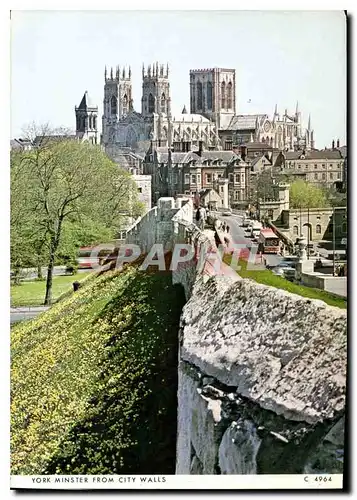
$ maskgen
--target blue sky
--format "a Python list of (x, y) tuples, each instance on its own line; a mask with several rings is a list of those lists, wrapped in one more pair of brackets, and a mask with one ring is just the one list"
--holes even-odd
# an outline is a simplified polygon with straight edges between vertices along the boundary
[(279, 112), (294, 111), (298, 99), (303, 122), (306, 127), (310, 111), (317, 147), (330, 146), (332, 139), (340, 138), (341, 144), (346, 142), (346, 23), (343, 11), (71, 11), (12, 11), (11, 30), (11, 137), (21, 136), (22, 128), (32, 121), (73, 128), (75, 124), (74, 106), (79, 104), (85, 89), (98, 105), (101, 119), (104, 81), (104, 66), (131, 65), (135, 110), (141, 112), (141, 66), (154, 62), (169, 63), (173, 114), (181, 111), (184, 104), (189, 108), (189, 69), (224, 67), (236, 69), (237, 112), (241, 114), (258, 112), (272, 114), (277, 102)]

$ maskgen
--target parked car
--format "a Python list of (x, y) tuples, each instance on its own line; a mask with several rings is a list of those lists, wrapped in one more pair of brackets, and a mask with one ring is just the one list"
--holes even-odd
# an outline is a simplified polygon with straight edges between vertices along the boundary
[(224, 211), (223, 211), (222, 215), (225, 216), (230, 216), (232, 215), (232, 211), (228, 209)]
[(243, 218), (242, 226), (248, 228), (253, 222), (252, 220), (246, 217)]

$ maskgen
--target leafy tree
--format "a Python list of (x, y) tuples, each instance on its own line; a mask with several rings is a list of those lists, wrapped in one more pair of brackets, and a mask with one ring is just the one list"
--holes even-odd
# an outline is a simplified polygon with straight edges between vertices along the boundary
[(290, 208), (321, 208), (328, 207), (329, 205), (325, 190), (315, 185), (300, 179), (293, 181), (290, 185)]
[(35, 127), (29, 133), (38, 137), (33, 150), (11, 156), (12, 218), (11, 222), (12, 250), (12, 262), (21, 266), (26, 260), (25, 255), (38, 255), (38, 259), (45, 259), (47, 272), (45, 304), (51, 304), (53, 267), (59, 255), (66, 254), (73, 257), (75, 250), (80, 244), (101, 242), (103, 237), (113, 239), (124, 220), (130, 216), (137, 217), (143, 209), (138, 202), (136, 185), (129, 173), (115, 165), (101, 150), (98, 146), (69, 139), (67, 134), (52, 135), (46, 125), (38, 132)]
[(252, 179), (251, 186), (254, 201), (263, 200), (270, 200), (275, 198), (276, 192), (275, 186), (284, 179), (284, 176), (276, 172), (271, 168), (263, 170), (264, 171), (252, 175)]
[(347, 205), (347, 193), (336, 190), (336, 188), (332, 187), (325, 189), (325, 194), (329, 204), (332, 206), (337, 207), (346, 207)]

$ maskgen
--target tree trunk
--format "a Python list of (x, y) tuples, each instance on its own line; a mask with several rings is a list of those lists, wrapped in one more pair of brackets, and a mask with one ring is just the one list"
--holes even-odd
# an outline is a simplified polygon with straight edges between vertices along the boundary
[(60, 217), (58, 221), (57, 227), (57, 231), (53, 235), (51, 239), (50, 251), (50, 255), (47, 272), (46, 289), (46, 293), (45, 298), (44, 305), (51, 305), (52, 301), (52, 292), (53, 272), (56, 253), (59, 245), (60, 240), (63, 217)]
[(53, 272), (55, 257), (55, 251), (54, 247), (51, 246), (50, 257), (47, 271), (46, 290), (44, 305), (51, 305), (52, 301), (52, 288), (53, 276)]
[(42, 267), (40, 261), (37, 265), (37, 275), (38, 279), (42, 279), (43, 278), (42, 271)]
[(16, 285), (20, 285), (20, 280), (21, 268), (16, 267), (15, 269), (14, 267), (14, 284)]

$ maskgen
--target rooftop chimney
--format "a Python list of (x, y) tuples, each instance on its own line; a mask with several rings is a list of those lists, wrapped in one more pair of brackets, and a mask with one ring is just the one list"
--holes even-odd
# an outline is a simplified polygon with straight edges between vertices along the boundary
[(202, 156), (203, 146), (203, 141), (199, 141), (199, 148), (197, 154), (200, 156)]
[(332, 148), (334, 151), (335, 147), (335, 142), (333, 139), (332, 144)]
[(337, 143), (337, 148), (341, 147), (340, 146), (340, 141), (338, 138)]

